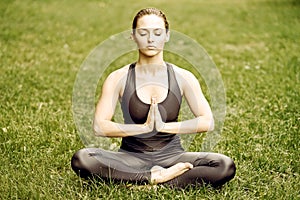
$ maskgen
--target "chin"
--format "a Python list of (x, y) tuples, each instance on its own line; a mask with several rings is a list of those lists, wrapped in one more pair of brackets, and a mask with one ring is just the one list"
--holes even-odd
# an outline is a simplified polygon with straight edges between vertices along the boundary
[(143, 50), (145, 51), (140, 51), (142, 54), (148, 57), (153, 57), (159, 54), (160, 52), (161, 51), (153, 50), (145, 50), (147, 51)]

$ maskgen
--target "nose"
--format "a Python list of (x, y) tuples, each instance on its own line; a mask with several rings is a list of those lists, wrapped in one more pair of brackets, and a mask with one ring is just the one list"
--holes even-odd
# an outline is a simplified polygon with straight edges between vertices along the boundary
[(148, 43), (150, 43), (154, 41), (153, 35), (154, 34), (150, 33), (148, 35)]

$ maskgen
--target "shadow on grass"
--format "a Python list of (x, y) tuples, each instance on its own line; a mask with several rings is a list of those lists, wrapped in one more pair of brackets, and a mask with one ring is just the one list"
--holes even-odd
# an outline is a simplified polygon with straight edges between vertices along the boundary
[[(202, 195), (209, 194), (215, 194), (220, 193), (224, 190), (222, 189), (228, 185), (226, 184), (222, 186), (214, 187), (208, 184), (190, 185), (186, 187), (182, 188), (178, 187), (173, 187), (169, 185), (163, 184), (154, 185), (145, 183), (126, 182), (118, 180), (106, 179), (96, 176), (86, 179), (78, 177), (80, 180), (80, 187), (85, 191), (92, 193), (97, 193), (106, 194), (106, 196), (115, 196), (121, 192), (123, 196), (127, 193), (136, 193), (143, 192), (144, 195), (148, 195), (147, 197), (151, 196), (154, 197), (169, 195), (173, 195), (177, 194), (186, 195), (191, 196), (189, 195), (202, 194)], [(115, 191), (116, 193), (112, 192)]]

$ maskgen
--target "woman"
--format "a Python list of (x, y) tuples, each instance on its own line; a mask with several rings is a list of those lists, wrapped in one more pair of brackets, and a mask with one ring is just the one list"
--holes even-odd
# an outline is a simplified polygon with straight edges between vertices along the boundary
[[(117, 153), (97, 148), (85, 148), (75, 153), (72, 159), (72, 168), (79, 175), (86, 178), (95, 176), (113, 180), (140, 183), (164, 184), (176, 187), (185, 187), (191, 185), (199, 185), (206, 183), (216, 186), (220, 186), (233, 178), (235, 174), (235, 165), (230, 158), (222, 154), (198, 152), (185, 152), (181, 146), (179, 134), (199, 133), (212, 130), (214, 125), (211, 109), (201, 90), (199, 83), (192, 73), (164, 61), (163, 56), (163, 49), (170, 36), (169, 25), (165, 15), (160, 10), (153, 8), (146, 8), (138, 12), (133, 21), (132, 28), (132, 38), (136, 43), (139, 49), (139, 56), (137, 62), (125, 66), (111, 73), (104, 82), (102, 93), (96, 108), (94, 120), (94, 131), (97, 136), (112, 137), (122, 137), (121, 147)], [(183, 96), (196, 118), (180, 122), (177, 121), (181, 103)], [(116, 105), (119, 99), (120, 101), (125, 124), (116, 123), (112, 121)]]

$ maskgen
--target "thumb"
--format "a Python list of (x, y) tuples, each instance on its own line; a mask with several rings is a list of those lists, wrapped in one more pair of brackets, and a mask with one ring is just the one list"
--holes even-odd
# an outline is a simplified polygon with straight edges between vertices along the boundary
[(152, 97), (151, 98), (151, 104), (156, 104), (157, 102), (156, 97), (154, 96)]

